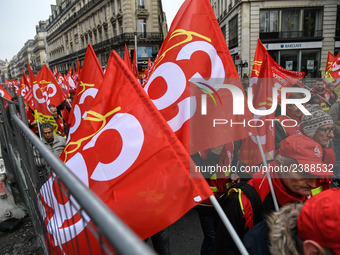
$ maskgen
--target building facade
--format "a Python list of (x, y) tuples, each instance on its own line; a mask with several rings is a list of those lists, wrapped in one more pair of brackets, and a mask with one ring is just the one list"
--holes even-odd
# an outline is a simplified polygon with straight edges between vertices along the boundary
[(260, 39), (276, 62), (287, 69), (298, 71), (304, 71), (308, 78), (320, 77), (324, 74), (327, 60), (328, 51), (336, 55), (340, 50), (340, 0), (307, 0), (301, 1), (287, 0), (285, 1), (275, 0), (210, 0), (219, 23), (236, 66), (241, 77), (244, 73), (250, 75), (258, 38)]
[(28, 70), (27, 65), (27, 60), (31, 65), (33, 57), (34, 41), (33, 39), (28, 39), (25, 43), (21, 50), (10, 60), (8, 68), (8, 75), (10, 79), (14, 78), (18, 78), (23, 75), (22, 74), (22, 70), (23, 70), (27, 73)]
[(33, 51), (32, 58), (30, 64), (31, 67), (34, 73), (38, 72), (46, 63), (47, 65), (46, 58), (46, 48), (45, 44), (46, 34), (46, 21), (39, 21), (39, 23), (36, 27), (36, 34), (34, 38), (33, 45)]
[(51, 6), (52, 14), (47, 21), (47, 35), (46, 39), (48, 48), (47, 54), (50, 67), (57, 66), (58, 71), (63, 72), (68, 71), (71, 65), (75, 68), (78, 56), (81, 67), (88, 44), (92, 45), (100, 63), (104, 67), (108, 60), (111, 51), (114, 50), (123, 58), (125, 43), (130, 51), (131, 57), (136, 44), (137, 46), (137, 57), (140, 71), (149, 58), (155, 57), (166, 35), (167, 31), (165, 16), (162, 9), (161, 0), (57, 0), (56, 5)]

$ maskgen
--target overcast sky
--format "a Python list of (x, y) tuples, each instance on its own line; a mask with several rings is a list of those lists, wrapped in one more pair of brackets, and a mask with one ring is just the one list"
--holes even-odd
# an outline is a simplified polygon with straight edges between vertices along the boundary
[[(0, 30), (0, 59), (10, 61), (14, 55), (18, 53), (24, 45), (25, 42), (29, 39), (33, 39), (36, 33), (35, 26), (38, 25), (39, 20), (47, 20), (50, 14), (51, 14), (50, 5), (56, 3), (56, 0), (0, 0), (0, 15), (1, 21)], [(162, 0), (163, 6), (163, 10), (166, 14), (167, 18), (168, 26), (169, 27), (173, 19), (184, 0)]]

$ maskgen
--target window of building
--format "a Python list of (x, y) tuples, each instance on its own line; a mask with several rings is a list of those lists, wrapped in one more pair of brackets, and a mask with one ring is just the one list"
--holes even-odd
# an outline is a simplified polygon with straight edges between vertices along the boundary
[(98, 30), (99, 36), (99, 42), (102, 42), (103, 41), (102, 34), (102, 30), (100, 30), (99, 32)]
[(123, 25), (122, 20), (119, 20), (118, 24), (119, 22), (119, 34), (123, 34)]
[(146, 38), (146, 32), (147, 28), (146, 27), (146, 19), (138, 19), (139, 37), (140, 36), (142, 38)]
[(225, 25), (221, 27), (221, 30), (224, 38), (226, 41), (226, 25)]
[(107, 19), (106, 6), (107, 5), (105, 5), (102, 10), (103, 10), (103, 17), (106, 22)]
[(337, 8), (337, 12), (336, 27), (336, 36), (339, 37), (340, 37), (340, 6), (338, 6)]
[(97, 42), (97, 34), (98, 33), (94, 32), (94, 44), (98, 43)]
[(99, 9), (98, 14), (98, 21), (100, 25), (101, 22), (101, 11)]
[(298, 31), (299, 29), (300, 11), (301, 10), (291, 9), (285, 9), (287, 10), (282, 10), (282, 31)]
[(138, 0), (138, 9), (144, 9), (145, 7), (145, 1), (143, 0)]
[(229, 42), (228, 46), (229, 48), (233, 48), (237, 46), (238, 46), (238, 14), (229, 21)]
[(279, 30), (278, 27), (278, 21), (279, 17), (278, 14), (278, 10), (266, 10), (262, 11), (261, 9), (260, 14), (260, 32), (275, 32)]
[(121, 0), (117, 0), (118, 10), (120, 13), (122, 11), (121, 6)]
[(111, 0), (111, 10), (113, 15), (115, 15), (115, 5), (114, 0)]
[(78, 30), (76, 25), (73, 30), (74, 35), (77, 35), (78, 34)]
[(95, 14), (93, 14), (92, 18), (93, 16), (93, 25), (96, 26)]
[(308, 37), (312, 37), (321, 36), (323, 35), (319, 32), (322, 30), (322, 12), (318, 9), (305, 9), (303, 13), (303, 26), (304, 36)]
[(116, 36), (117, 35), (117, 31), (116, 24), (115, 22), (113, 23), (112, 24), (113, 32), (113, 36)]

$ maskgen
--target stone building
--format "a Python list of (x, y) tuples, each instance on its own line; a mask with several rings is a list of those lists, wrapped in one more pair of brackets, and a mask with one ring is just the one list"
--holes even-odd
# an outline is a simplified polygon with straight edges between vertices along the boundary
[(57, 0), (55, 5), (51, 6), (52, 14), (47, 21), (46, 29), (47, 33), (48, 56), (50, 68), (57, 66), (58, 71), (64, 73), (69, 70), (70, 66), (76, 67), (76, 59), (79, 58), (81, 67), (88, 44), (92, 45), (101, 65), (106, 65), (111, 51), (114, 50), (123, 58), (125, 43), (132, 55), (135, 45), (137, 45), (137, 57), (140, 71), (149, 58), (153, 59), (156, 55), (166, 35), (167, 29), (164, 12), (163, 13), (161, 0)]
[(262, 41), (272, 57), (282, 66), (297, 71), (305, 71), (307, 77), (320, 77), (324, 74), (328, 53), (328, 51), (336, 55), (340, 50), (340, 0), (288, 0), (284, 1), (278, 0), (211, 0), (214, 11), (227, 42), (229, 49), (241, 76), (241, 72), (250, 74), (258, 38)]
[(21, 75), (22, 77), (22, 70), (24, 70), (27, 74), (28, 69), (27, 68), (27, 61), (31, 64), (33, 57), (33, 47), (34, 43), (33, 39), (28, 39), (25, 43), (21, 50), (10, 60), (8, 68), (8, 74), (9, 78), (20, 78)]
[(45, 44), (46, 30), (46, 21), (39, 21), (39, 23), (36, 27), (36, 34), (34, 38), (33, 45), (33, 53), (30, 65), (34, 73), (38, 72), (46, 63), (46, 48)]

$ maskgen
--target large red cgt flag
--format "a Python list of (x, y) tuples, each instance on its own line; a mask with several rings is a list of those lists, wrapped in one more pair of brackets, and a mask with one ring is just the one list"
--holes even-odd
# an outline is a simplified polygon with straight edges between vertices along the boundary
[[(154, 63), (152, 71), (144, 88), (153, 102), (160, 111), (172, 129), (188, 151), (192, 154), (198, 151), (210, 148), (246, 137), (250, 128), (246, 125), (231, 125), (232, 121), (239, 123), (250, 117), (244, 103), (244, 93), (234, 64), (210, 3), (208, 0), (186, 0), (181, 7), (173, 21), (171, 27)], [(243, 115), (233, 115), (233, 101), (231, 92), (227, 89), (218, 89), (217, 85), (231, 83), (238, 94), (238, 107), (246, 108)], [(201, 98), (207, 95), (207, 115), (201, 113)], [(223, 119), (227, 124), (214, 126), (213, 119)]]
[[(143, 90), (117, 53), (113, 51), (110, 57), (102, 86), (92, 103), (80, 125), (79, 130), (68, 143), (60, 157), (74, 174), (117, 214), (125, 223), (143, 239), (156, 233), (173, 223), (198, 203), (212, 195), (211, 191), (204, 178), (191, 178), (190, 167), (190, 156)], [(48, 240), (52, 240), (51, 245), (62, 245), (64, 250), (71, 246), (73, 237), (78, 239), (80, 254), (88, 254), (87, 246), (80, 243), (96, 242), (89, 232), (86, 240), (85, 231), (88, 223), (81, 221), (77, 215), (79, 208), (64, 208), (73, 215), (68, 215), (68, 225), (62, 221), (52, 221), (60, 216), (65, 210), (53, 208), (57, 205), (62, 208), (69, 207), (69, 203), (61, 198), (48, 196), (41, 191), (40, 195), (46, 212), (43, 217), (48, 218)], [(51, 185), (51, 180), (42, 186), (42, 191), (46, 186)]]
[[(290, 87), (297, 83), (304, 77), (304, 73), (295, 71), (288, 70), (282, 67), (277, 63), (273, 59), (269, 54), (259, 39), (258, 42), (254, 58), (250, 82), (250, 89), (248, 93), (253, 95), (252, 105), (256, 110), (265, 111), (273, 109), (272, 113), (262, 116), (254, 114), (253, 119), (257, 121), (253, 125), (258, 126), (257, 131), (265, 156), (266, 160), (270, 161), (274, 159), (275, 145), (275, 126), (273, 121), (275, 118), (275, 111), (274, 107), (279, 103), (280, 92), (282, 87)], [(255, 136), (253, 135), (243, 140), (239, 155), (239, 159), (246, 165), (256, 165), (262, 162), (262, 160)], [(273, 88), (277, 89), (277, 102), (275, 105), (274, 102), (275, 97), (273, 94)]]
[(93, 100), (96, 96), (101, 86), (103, 80), (104, 74), (100, 64), (94, 51), (91, 44), (89, 44), (88, 48), (87, 48), (80, 76), (79, 77), (79, 85), (77, 86), (68, 122), (71, 126), (69, 132), (68, 140), (74, 132), (76, 132), (80, 124), (81, 117), (86, 113)]
[(34, 110), (35, 118), (41, 122), (47, 122), (51, 123), (54, 127), (54, 131), (57, 132), (58, 126), (49, 110), (48, 105), (53, 105), (57, 106), (61, 104), (66, 98), (61, 88), (58, 84), (53, 74), (45, 64), (35, 78), (32, 71), (28, 63), (28, 67), (30, 76), (30, 80), (32, 85), (34, 105)]

